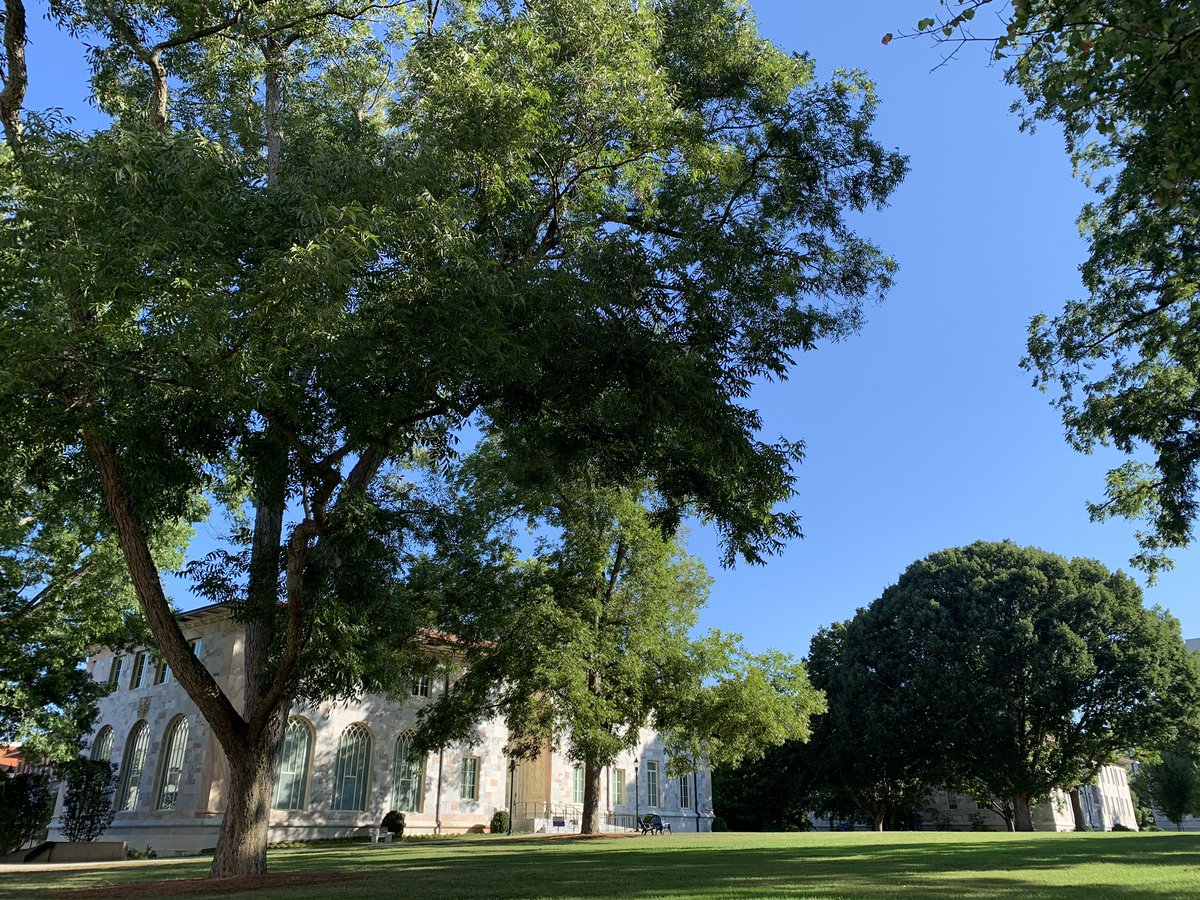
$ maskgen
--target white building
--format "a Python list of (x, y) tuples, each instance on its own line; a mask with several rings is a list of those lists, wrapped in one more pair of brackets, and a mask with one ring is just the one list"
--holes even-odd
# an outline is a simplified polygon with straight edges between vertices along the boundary
[[(485, 831), (495, 811), (512, 808), (514, 831), (578, 831), (583, 799), (583, 770), (551, 747), (534, 760), (512, 761), (505, 754), (507, 731), (502, 721), (491, 720), (477, 727), (476, 740), (416, 759), (410, 758), (409, 741), (420, 709), (447, 687), (437, 679), (419, 678), (406, 702), (369, 694), (356, 703), (329, 702), (292, 708), (273, 796), (269, 838), (270, 842), (368, 834), (390, 809), (405, 812), (407, 834)], [(229, 770), (216, 738), (193, 702), (149, 651), (123, 653), (105, 649), (88, 658), (91, 677), (111, 683), (115, 690), (100, 701), (96, 729), (87, 742), (89, 755), (118, 763), (117, 814), (103, 839), (127, 841), (132, 849), (151, 847), (161, 856), (215, 847), (223, 815)], [(657, 813), (677, 831), (709, 830), (711, 819), (711, 778), (707, 771), (669, 779), (665, 749), (657, 733), (643, 728), (638, 747), (615, 761), (602, 775), (601, 813), (607, 829), (631, 829), (638, 815)], [(181, 614), (180, 623), (195, 652), (230, 697), (242, 697), (244, 631), (220, 604)], [(52, 824), (50, 838), (57, 839), (57, 819)]]

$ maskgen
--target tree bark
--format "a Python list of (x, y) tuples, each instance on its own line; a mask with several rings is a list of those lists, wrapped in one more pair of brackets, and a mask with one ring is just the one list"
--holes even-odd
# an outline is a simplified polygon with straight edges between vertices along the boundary
[(1014, 794), (1012, 798), (1014, 830), (1018, 832), (1031, 832), (1035, 830), (1032, 819), (1031, 796), (1027, 793)]
[(601, 784), (602, 766), (595, 760), (586, 760), (584, 767), (584, 787), (583, 810), (581, 818), (581, 834), (589, 835), (601, 833), (599, 807)]
[(21, 136), (20, 114), (28, 83), (25, 50), (27, 39), (27, 24), (24, 0), (5, 0), (4, 44), (8, 67), (3, 88), (0, 92), (0, 116), (8, 143), (14, 150), (18, 146)]
[[(272, 737), (274, 731), (283, 732), (281, 726), (262, 736), (258, 742), (227, 755), (230, 777), (227, 785), (225, 811), (209, 877), (219, 878), (265, 873), (267, 868), (266, 850), (272, 789), (280, 742)], [(286, 709), (281, 709), (276, 719), (280, 722), (286, 721)]]

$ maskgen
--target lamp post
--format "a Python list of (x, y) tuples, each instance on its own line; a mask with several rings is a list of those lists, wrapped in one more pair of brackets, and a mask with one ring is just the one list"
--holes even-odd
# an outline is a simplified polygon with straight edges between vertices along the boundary
[(635, 775), (634, 784), (635, 808), (635, 828), (639, 827), (640, 823), (640, 809), (639, 804), (640, 800), (639, 777), (639, 766), (635, 761), (634, 770)]
[(512, 823), (514, 811), (515, 774), (516, 762), (514, 758), (510, 757), (509, 764), (509, 802), (507, 835), (511, 836), (512, 832)]

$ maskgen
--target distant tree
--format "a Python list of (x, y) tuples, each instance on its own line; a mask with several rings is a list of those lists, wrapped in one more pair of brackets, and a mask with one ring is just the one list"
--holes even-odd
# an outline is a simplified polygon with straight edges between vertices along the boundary
[(814, 783), (813, 774), (805, 757), (814, 748), (810, 742), (788, 741), (780, 745), (767, 748), (760, 758), (747, 760), (738, 765), (724, 765), (713, 770), (713, 806), (733, 831), (802, 831), (811, 828), (809, 813), (819, 808), (817, 797), (819, 786)]
[(53, 796), (50, 786), (49, 776), (43, 773), (16, 772), (0, 771), (0, 856), (18, 850), (30, 843), (45, 829), (53, 814)]
[(96, 840), (110, 825), (115, 815), (113, 797), (117, 781), (117, 766), (107, 761), (77, 758), (59, 766), (58, 770), (66, 785), (64, 796), (60, 830), (73, 842), (88, 842)]
[[(803, 666), (780, 653), (748, 654), (736, 637), (712, 632), (696, 640), (690, 635), (708, 595), (709, 575), (643, 504), (651, 497), (641, 489), (600, 486), (585, 473), (545, 490), (524, 489), (509, 479), (513, 469), (497, 446), (487, 444), (463, 470), (464, 516), (504, 524), (518, 518), (536, 526), (541, 536), (530, 559), (519, 561), (515, 545), (496, 554), (498, 589), (489, 600), (479, 597), (482, 580), (472, 574), (462, 588), (478, 595), (470, 606), (446, 601), (443, 627), (456, 635), (465, 668), (443, 701), (428, 709), (425, 730), (443, 740), (468, 732), (483, 705), (505, 714), (510, 734), (510, 753), (536, 756), (550, 742), (565, 741), (569, 753), (584, 769), (582, 832), (598, 833), (602, 769), (640, 741), (639, 729), (649, 725), (664, 733), (675, 773), (761, 754), (766, 746), (806, 736), (809, 715), (820, 708), (820, 697), (808, 682)], [(455, 579), (447, 570), (474, 570), (483, 556), (456, 529), (454, 542), (432, 558), (430, 585), (449, 584)]]
[(1158, 760), (1141, 764), (1131, 780), (1131, 789), (1135, 791), (1139, 799), (1159, 811), (1180, 830), (1184, 817), (1188, 815), (1200, 815), (1200, 761), (1194, 753), (1176, 749), (1163, 751)]
[(945, 761), (953, 751), (953, 739), (940, 730), (930, 698), (912, 689), (904, 665), (905, 635), (895, 633), (873, 608), (859, 611), (853, 619), (821, 630), (812, 640), (808, 662), (813, 683), (825, 693), (828, 711), (814, 719), (811, 746), (804, 754), (815, 783), (815, 809), (833, 816), (870, 822), (875, 830), (882, 830), (903, 811), (922, 806), (932, 787), (946, 779)]
[(910, 566), (869, 610), (886, 657), (904, 691), (927, 718), (914, 720), (913, 727), (943, 737), (935, 749), (948, 764), (947, 779), (966, 785), (971, 792), (1011, 802), (1015, 830), (1032, 830), (1031, 806), (1055, 789), (1068, 790), (1095, 777), (1100, 768), (1132, 748), (1160, 746), (1194, 730), (1200, 675), (1181, 638), (1178, 622), (1160, 609), (1145, 609), (1137, 583), (1090, 560), (1065, 558), (1014, 543), (982, 543), (938, 552)]

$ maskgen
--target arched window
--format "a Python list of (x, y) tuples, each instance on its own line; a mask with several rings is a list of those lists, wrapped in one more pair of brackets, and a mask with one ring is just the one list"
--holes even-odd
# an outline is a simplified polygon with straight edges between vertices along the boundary
[(111, 761), (114, 739), (114, 733), (111, 726), (104, 726), (97, 734), (92, 746), (91, 755), (91, 759), (97, 761)]
[(356, 811), (365, 810), (371, 751), (371, 736), (364, 725), (356, 723), (349, 726), (341, 735), (336, 756), (332, 806), (333, 810)]
[(169, 725), (164, 738), (161, 756), (158, 794), (154, 808), (162, 810), (175, 809), (182, 777), (183, 764), (189, 728), (187, 718), (178, 715)]
[(424, 759), (413, 755), (411, 733), (406, 732), (397, 739), (395, 753), (394, 776), (391, 809), (404, 812), (421, 812), (424, 798)]
[(134, 810), (137, 804), (140, 791), (140, 783), (146, 760), (149, 736), (147, 723), (140, 719), (131, 730), (125, 744), (117, 792), (117, 802), (115, 808), (118, 812)]
[(272, 808), (284, 810), (304, 809), (310, 773), (312, 742), (312, 729), (304, 719), (294, 716), (289, 721), (285, 734), (279, 769), (272, 794)]

